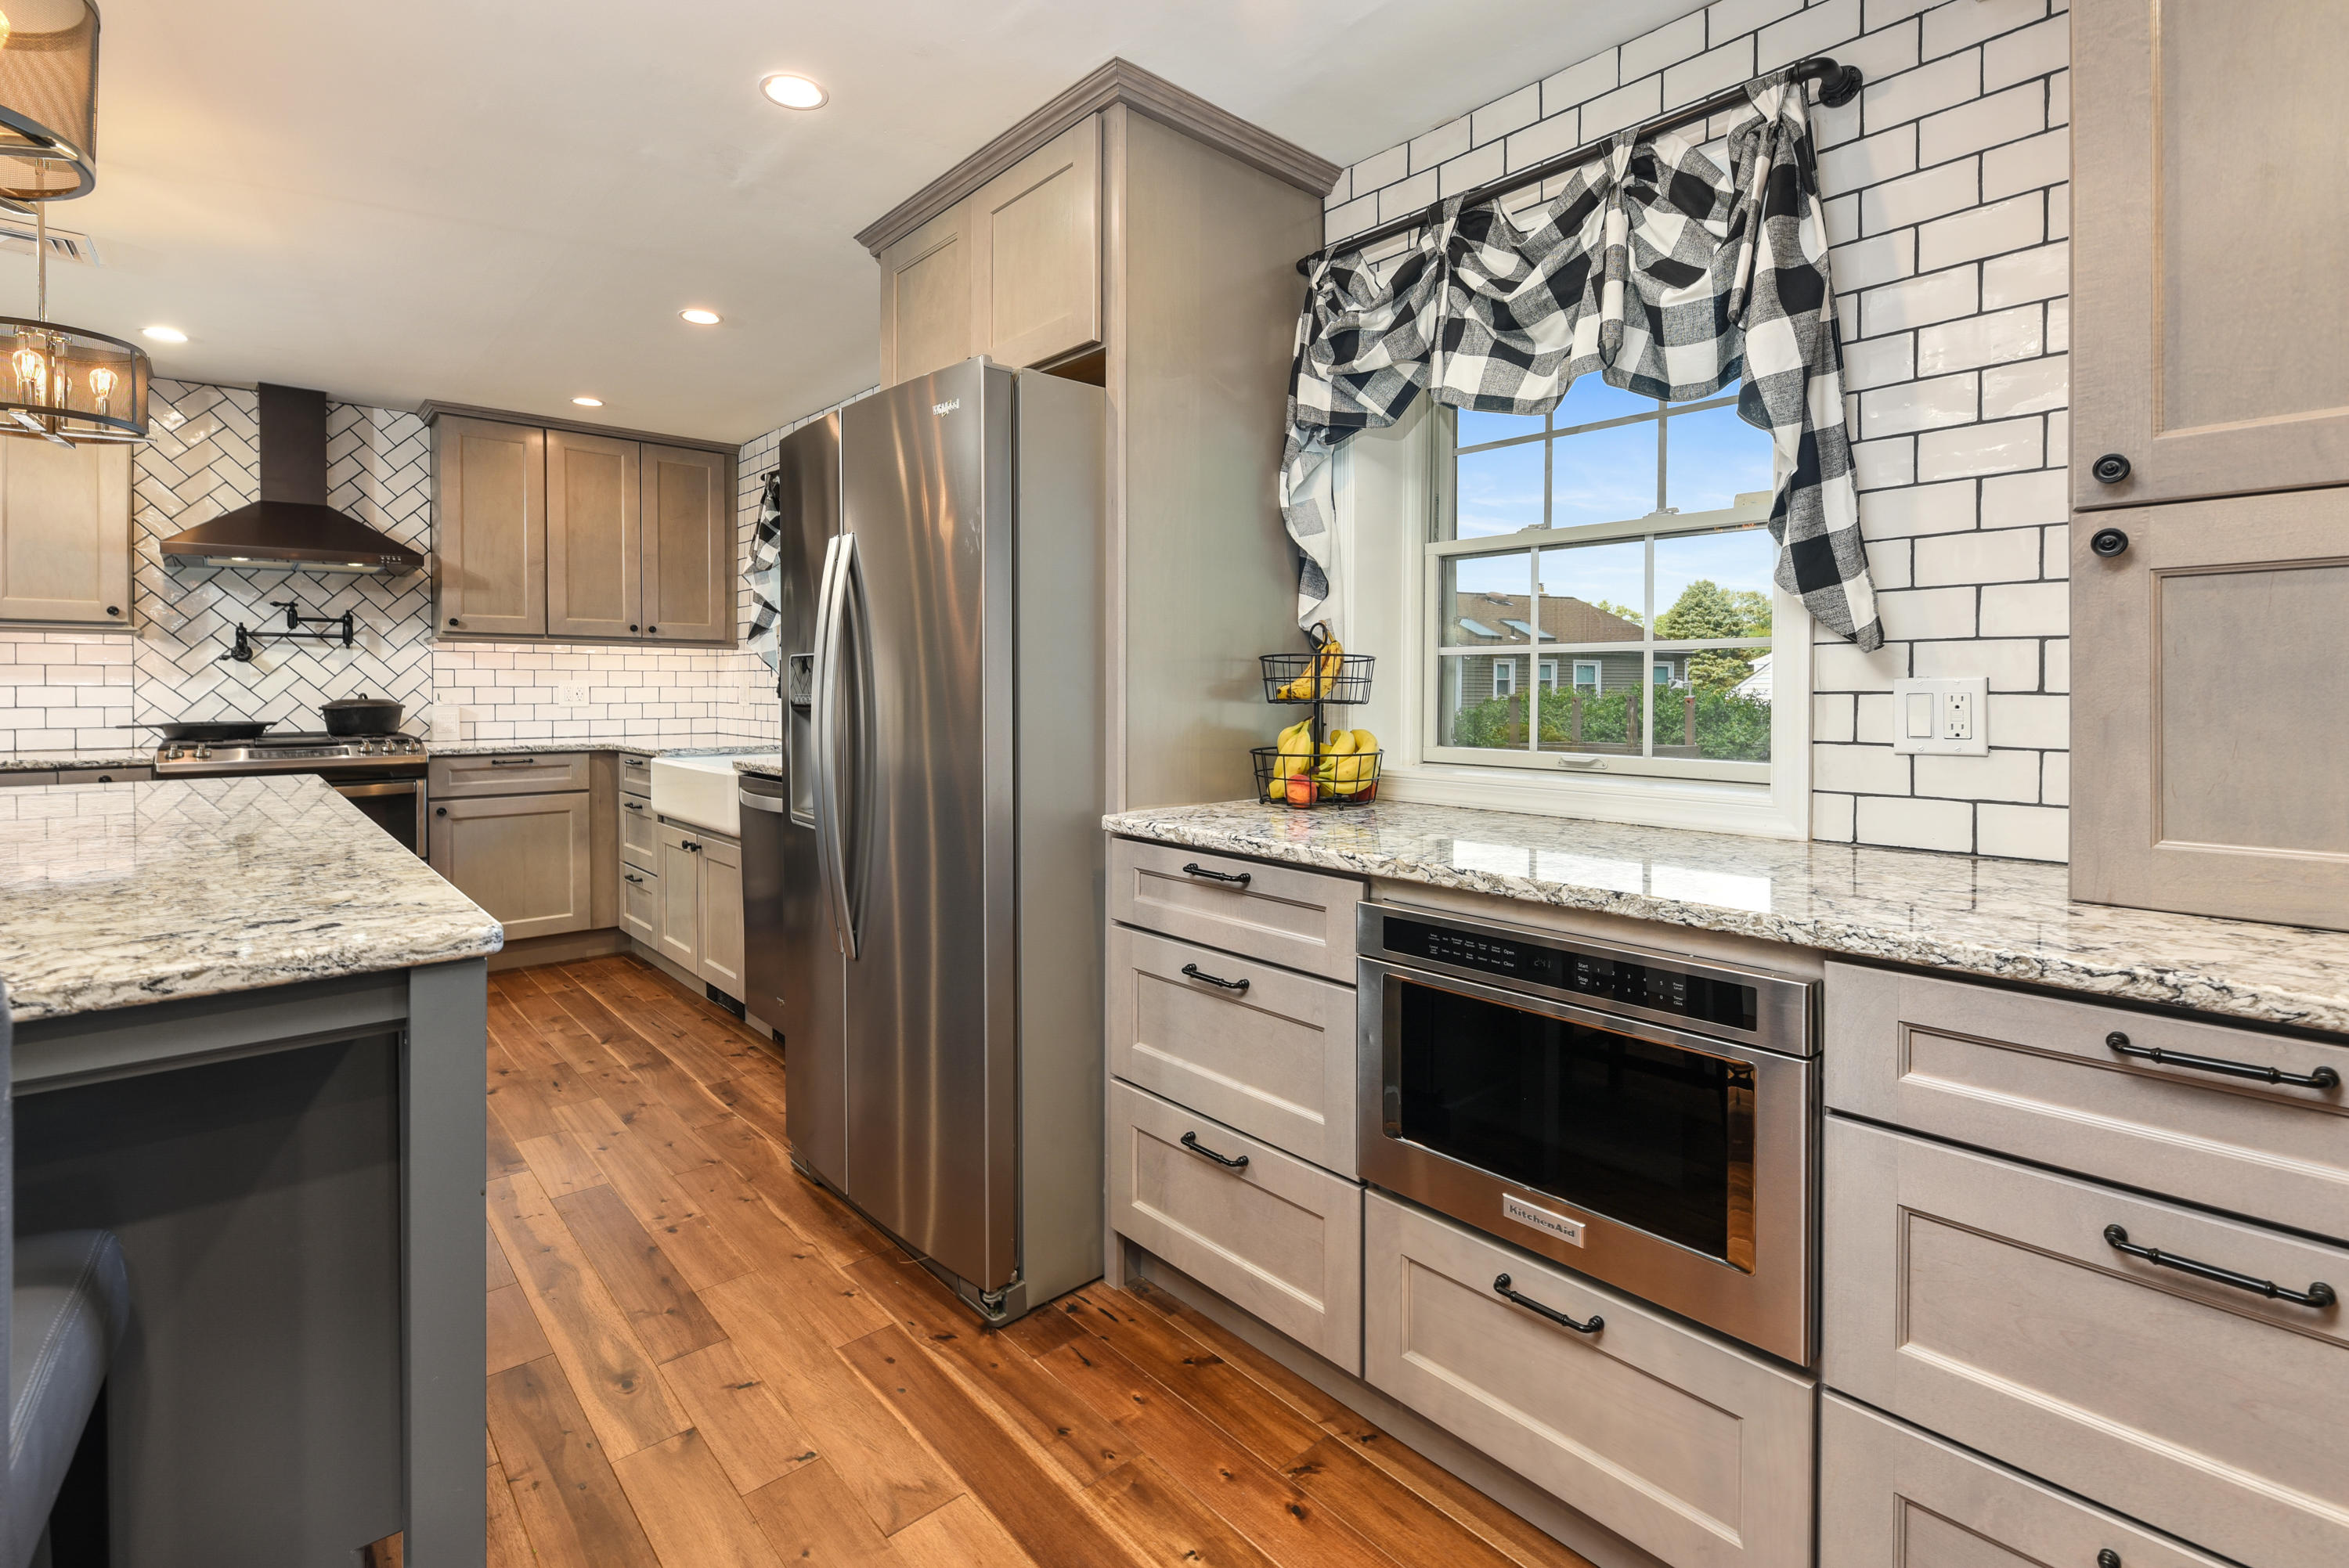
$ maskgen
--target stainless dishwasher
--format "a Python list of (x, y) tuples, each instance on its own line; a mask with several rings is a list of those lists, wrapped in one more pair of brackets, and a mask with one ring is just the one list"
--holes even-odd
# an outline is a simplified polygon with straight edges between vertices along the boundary
[(786, 892), (787, 840), (794, 830), (790, 811), (789, 787), (781, 779), (745, 773), (738, 779), (744, 932), (744, 1001), (747, 1012), (779, 1035), (785, 1027), (788, 956)]

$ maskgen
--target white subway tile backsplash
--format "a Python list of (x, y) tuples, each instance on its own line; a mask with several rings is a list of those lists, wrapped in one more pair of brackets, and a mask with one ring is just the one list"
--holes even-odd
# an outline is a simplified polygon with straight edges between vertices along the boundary
[(1844, 386), (1855, 391), (1906, 380), (1916, 373), (1913, 335), (1899, 334), (1878, 338), (1859, 340), (1846, 346), (1844, 360)]
[(1928, 167), (1969, 153), (2036, 136), (2044, 130), (2045, 95), (2039, 84), (2025, 84), (1989, 97), (1965, 103), (1929, 117), (1919, 125), (1919, 162)]
[(2041, 536), (2036, 529), (1975, 530), (1968, 532), (1929, 536), (1915, 541), (1914, 580), (1919, 587), (2034, 581), (2041, 576)]
[(1850, 842), (1853, 838), (1853, 810), (1856, 798), (1847, 794), (1814, 793), (1813, 798), (1812, 820), (1812, 837), (1817, 841), (1830, 842)]
[(1507, 165), (1512, 171), (1522, 170), (1570, 150), (1581, 144), (1578, 112), (1572, 108), (1542, 120), (1506, 138)]
[(1915, 120), (1976, 98), (1981, 91), (1982, 64), (1979, 53), (1970, 49), (1899, 74), (1872, 74), (1863, 95), (1863, 125), (1871, 133), (1896, 124)]
[(1978, 808), (1977, 852), (1986, 855), (2060, 862), (2068, 859), (2068, 812), (2054, 808), (1986, 803)]
[(2068, 180), (2070, 162), (2070, 140), (2068, 128), (2060, 128), (2008, 145), (1992, 149), (1982, 154), (1983, 198), (1993, 201), (2028, 190), (2063, 184)]
[[(1913, 675), (1922, 677), (1984, 676), (1992, 692), (2036, 692), (2041, 682), (2042, 644), (2034, 639), (1976, 639), (1918, 643), (1912, 650)], [(2013, 744), (2030, 745), (2025, 740)]]
[(1841, 290), (1863, 289), (1909, 275), (1914, 272), (1915, 231), (1904, 229), (1875, 238), (1857, 240), (1835, 247), (1829, 259), (1835, 284)]
[(1891, 751), (1888, 745), (1840, 745), (1829, 743), (1813, 746), (1813, 783), (1819, 789), (1863, 793), (1906, 795), (1910, 788), (1909, 757)]
[(1942, 587), (1878, 593), (1877, 603), (1888, 637), (1908, 640), (1970, 638), (1977, 634), (1976, 589)]
[(1703, 52), (1706, 47), (1706, 22), (1702, 11), (1668, 23), (1622, 45), (1618, 54), (1621, 77), (1629, 82)]
[[(2039, 244), (2045, 237), (2046, 196), (2037, 191), (1951, 215), (1925, 224), (1919, 231), (1918, 252), (1920, 268), (1929, 271)], [(1972, 174), (1971, 162), (1963, 166)]]
[(1912, 484), (1915, 480), (1915, 438), (1898, 437), (1881, 440), (1856, 442), (1851, 448), (1856, 488), (1863, 493), (1862, 505), (1866, 506), (1865, 492)]
[[(1915, 127), (1904, 126), (1845, 143), (1817, 156), (1821, 188), (1841, 191), (1857, 189), (1915, 171), (1919, 164)], [(1838, 284), (1846, 282), (1838, 273)]]
[(1973, 315), (1979, 303), (1978, 268), (1963, 266), (1894, 282), (1862, 294), (1860, 317), (1867, 336)]
[(1976, 485), (1968, 480), (1930, 485), (1916, 485), (1868, 492), (1860, 499), (1860, 516), (1863, 533), (1872, 539), (1947, 533), (1976, 527)]
[(1944, 164), (1868, 188), (1860, 193), (1863, 231), (1871, 235), (1971, 208), (1979, 201), (1979, 172), (1975, 160), (1968, 159)]
[(1862, 397), (1859, 433), (1863, 439), (1900, 434), (1943, 426), (1970, 423), (1977, 418), (1979, 399), (1976, 376), (1966, 374), (1910, 382), (1865, 393)]
[(1541, 84), (1544, 116), (1551, 116), (1586, 102), (1616, 87), (1619, 81), (1617, 50), (1609, 49), (1547, 77)]
[(2047, 16), (2047, 0), (1974, 0), (1969, 5), (1938, 5), (1926, 13), (1922, 25), (1922, 50), (1928, 59), (2021, 28)]
[(1916, 358), (1919, 374), (1934, 375), (2037, 356), (2044, 349), (2044, 307), (2034, 304), (2000, 312), (1967, 317), (1923, 328), (1917, 334)]
[(1984, 88), (1994, 91), (2026, 79), (2066, 72), (2069, 62), (2068, 15), (2058, 15), (2044, 21), (1987, 42), (1982, 47), (1982, 73)]
[(2068, 583), (2057, 582), (2006, 584), (1981, 589), (1982, 634), (1988, 636), (2061, 636), (2068, 630)]
[(1959, 852), (1972, 851), (1973, 803), (1955, 800), (1863, 796), (1857, 799), (1855, 829), (1857, 840), (1864, 843)]
[[(1994, 366), (1982, 372), (1982, 413), (1987, 418), (2064, 408), (2068, 397), (2068, 356), (2054, 355), (2043, 358)], [(2051, 450), (2050, 461), (2057, 460)]]
[(1764, 26), (1803, 9), (1803, 0), (1717, 0), (1706, 9), (1708, 41), (1714, 45), (1753, 33)]
[(2044, 421), (2038, 418), (2025, 418), (1930, 432), (1918, 436), (1917, 475), (1920, 482), (1990, 474), (2041, 467), (2045, 447)]
[(1412, 173), (1431, 170), (1469, 150), (1472, 144), (1472, 117), (1464, 115), (1413, 139), (1408, 145), (1409, 164)]
[(1586, 139), (1594, 139), (1660, 113), (1661, 101), (1661, 78), (1660, 73), (1633, 79), (1625, 86), (1581, 106), (1582, 132)]
[(1998, 694), (1991, 699), (1987, 730), (1994, 746), (2049, 749), (2069, 749), (2068, 700), (2059, 696), (2023, 694)]
[(1506, 145), (1495, 140), (1464, 153), (1442, 165), (1438, 170), (1440, 194), (1446, 198), (1459, 195), (1483, 183), (1497, 179), (1506, 173)]
[[(1757, 70), (1767, 71), (1810, 56), (1843, 49), (1861, 36), (1860, 0), (1824, 0), (1794, 15), (1762, 27), (1757, 36)], [(1839, 59), (1848, 57), (1845, 53), (1837, 54)]]
[(1913, 789), (1916, 795), (1983, 801), (2037, 802), (2042, 771), (2038, 751), (1992, 749), (1983, 756), (1918, 755), (1914, 760)]
[(1750, 37), (1741, 38), (1667, 67), (1663, 74), (1662, 97), (1667, 108), (1691, 103), (1739, 84), (1754, 75), (1754, 44)]
[(2068, 244), (2060, 242), (1995, 257), (1982, 263), (1982, 307), (1988, 311), (2028, 302), (2047, 300), (2068, 295)]
[(2003, 475), (1982, 480), (1982, 514), (1984, 526), (2002, 528), (2060, 523), (2069, 516), (2069, 476), (2062, 469), (2046, 469), (2027, 473)]
[(1481, 145), (1517, 130), (1537, 121), (1541, 116), (1540, 88), (1538, 83), (1526, 86), (1475, 111), (1471, 117), (1473, 143)]
[(2069, 755), (2067, 750), (2043, 752), (2043, 773), (2041, 799), (2044, 804), (2051, 806), (2067, 806), (2069, 799)]

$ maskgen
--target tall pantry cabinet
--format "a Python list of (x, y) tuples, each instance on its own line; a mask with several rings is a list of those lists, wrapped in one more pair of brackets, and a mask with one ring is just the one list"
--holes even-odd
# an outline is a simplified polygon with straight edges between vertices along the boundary
[(1293, 262), (1321, 242), (1322, 199), (1340, 169), (1123, 60), (1112, 60), (858, 234), (880, 265), (883, 385), (892, 385), (978, 355), (1103, 386), (1109, 397), (1106, 799), (1111, 810), (1230, 799), (1252, 792), (1247, 748), (1267, 739), (1256, 655), (1294, 646), (1295, 562), (1274, 502), (1291, 342), (1303, 286)]
[(2349, 35), (2335, 8), (2292, 0), (2075, 0), (2071, 15), (2074, 173), (2072, 413), (2073, 896), (2087, 901), (2349, 930), (2349, 768), (2343, 765), (2349, 668), (2342, 636), (2349, 592), (2349, 165), (2341, 156), (2341, 83), (2349, 80)]

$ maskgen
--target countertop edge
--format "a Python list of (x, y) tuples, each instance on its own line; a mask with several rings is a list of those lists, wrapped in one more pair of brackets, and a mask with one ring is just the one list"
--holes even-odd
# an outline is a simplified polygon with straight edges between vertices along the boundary
[(387, 973), (492, 955), (504, 948), (502, 924), (494, 920), (460, 938), (373, 962), (359, 954), (322, 954), (314, 962), (293, 967), (282, 962), (257, 962), (247, 965), (213, 964), (149, 975), (140, 983), (126, 986), (93, 983), (44, 990), (41, 998), (28, 1005), (9, 996), (9, 1016), (13, 1026), (127, 1011), (147, 1005), (254, 994), (285, 986), (364, 975)]

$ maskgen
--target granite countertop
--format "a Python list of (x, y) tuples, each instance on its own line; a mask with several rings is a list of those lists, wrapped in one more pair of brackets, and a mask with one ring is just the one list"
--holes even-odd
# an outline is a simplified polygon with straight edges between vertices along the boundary
[(1826, 951), (2226, 1015), (2259, 1022), (2349, 1033), (2349, 934), (2072, 903), (2063, 865), (1720, 834), (1402, 802), (1310, 811), (1248, 801), (1113, 814), (1103, 820), (1111, 832), (1160, 842), (1733, 934)]
[(136, 746), (127, 742), (119, 748), (81, 750), (46, 750), (0, 752), (0, 772), (44, 771), (60, 769), (128, 768), (152, 765), (156, 749), (151, 746)]
[(502, 926), (313, 775), (19, 788), (0, 792), (0, 972), (17, 1023), (170, 999), (212, 995), (489, 954), (502, 947)]
[(442, 756), (488, 755), (492, 754), (612, 751), (647, 758), (672, 755), (772, 752), (775, 741), (735, 734), (694, 735), (682, 738), (645, 738), (622, 734), (563, 738), (427, 743), (427, 755)]
[(738, 773), (777, 779), (784, 778), (781, 752), (771, 750), (735, 758), (734, 768)]

